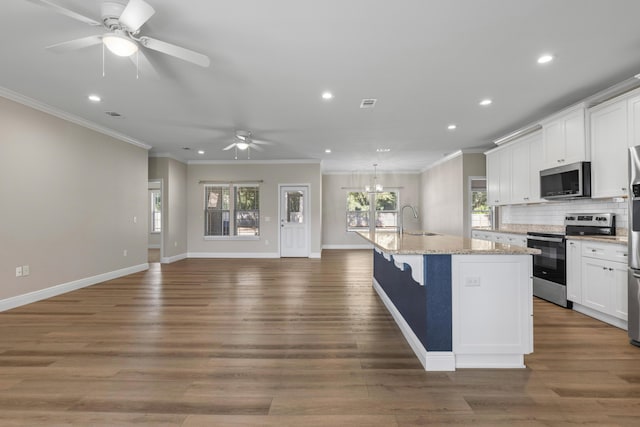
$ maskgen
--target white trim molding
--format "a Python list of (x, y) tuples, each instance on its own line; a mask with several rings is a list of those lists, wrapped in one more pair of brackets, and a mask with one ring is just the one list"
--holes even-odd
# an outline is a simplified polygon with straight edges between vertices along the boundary
[(73, 281), (57, 285), (40, 290), (0, 300), (0, 312), (4, 311), (59, 295), (103, 282), (136, 273), (141, 271), (148, 270), (149, 264), (145, 263), (137, 265)]
[(455, 357), (453, 352), (441, 352), (443, 351), (431, 352), (427, 351), (393, 303), (386, 294), (375, 278), (373, 280), (373, 286), (376, 291), (396, 322), (405, 338), (423, 366), (428, 371), (455, 371), (456, 366)]
[(268, 259), (275, 258), (280, 258), (279, 252), (256, 252), (252, 253), (244, 252), (191, 252), (187, 254), (187, 258), (240, 258), (244, 259), (259, 258), (264, 258)]
[(189, 257), (187, 253), (183, 253), (174, 256), (166, 257), (162, 257), (161, 259), (161, 263), (163, 264), (167, 264), (171, 263), (185, 259)]
[(28, 97), (0, 86), (0, 96), (26, 106), (51, 115), (83, 127), (111, 137), (138, 147), (142, 148), (146, 150), (151, 150), (152, 146), (110, 129), (91, 122), (79, 117), (63, 111), (55, 107)]
[(328, 245), (322, 245), (322, 249), (334, 250), (363, 250), (365, 249), (370, 250), (374, 248), (373, 244), (330, 244)]

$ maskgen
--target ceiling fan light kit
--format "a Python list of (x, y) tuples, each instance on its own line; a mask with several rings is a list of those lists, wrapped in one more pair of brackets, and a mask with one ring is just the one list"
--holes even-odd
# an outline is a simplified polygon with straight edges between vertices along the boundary
[(141, 27), (155, 14), (155, 10), (143, 0), (129, 0), (126, 4), (110, 1), (106, 1), (101, 4), (101, 19), (99, 20), (88, 17), (48, 0), (30, 0), (71, 18), (92, 26), (102, 26), (108, 31), (101, 36), (95, 35), (52, 45), (47, 48), (57, 52), (64, 52), (83, 48), (102, 43), (108, 50), (118, 56), (129, 57), (140, 50), (140, 55), (144, 56), (140, 47), (165, 54), (207, 68), (210, 64), (210, 60), (206, 55), (169, 43), (143, 35), (139, 35)]
[(115, 30), (114, 32), (103, 35), (102, 40), (105, 46), (113, 53), (118, 56), (127, 57), (132, 55), (138, 51), (138, 47), (136, 43), (124, 35), (124, 30)]

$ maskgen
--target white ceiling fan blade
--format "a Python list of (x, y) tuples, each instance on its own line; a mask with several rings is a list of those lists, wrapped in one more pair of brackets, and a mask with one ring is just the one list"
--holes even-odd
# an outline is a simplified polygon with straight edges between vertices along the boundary
[(171, 44), (166, 42), (144, 36), (140, 38), (140, 42), (146, 47), (184, 60), (206, 68), (210, 65), (210, 61), (207, 56), (188, 49)]
[(147, 3), (143, 0), (130, 0), (119, 18), (119, 23), (127, 27), (130, 32), (134, 33), (145, 23), (151, 18), (156, 11)]
[(99, 34), (94, 36), (91, 36), (60, 43), (48, 46), (46, 48), (52, 51), (57, 53), (61, 53), (84, 48), (88, 47), (102, 43), (102, 38)]
[(257, 145), (252, 142), (253, 143), (249, 144), (249, 147), (258, 151), (264, 151), (264, 149), (258, 145)]
[(273, 145), (273, 143), (269, 141), (264, 140), (260, 140), (252, 139), (252, 142), (259, 145)]
[(63, 7), (57, 4), (47, 0), (27, 0), (40, 5), (45, 6), (56, 11), (56, 12), (89, 25), (96, 26), (102, 26), (102, 23), (71, 10)]
[(223, 147), (223, 151), (229, 150), (229, 149), (233, 148), (236, 144), (235, 142), (231, 144), (224, 148)]

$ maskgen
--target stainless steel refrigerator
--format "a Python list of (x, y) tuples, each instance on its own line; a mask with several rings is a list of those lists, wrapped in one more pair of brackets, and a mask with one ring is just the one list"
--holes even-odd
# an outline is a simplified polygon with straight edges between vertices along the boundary
[(629, 206), (628, 215), (629, 219), (628, 238), (628, 258), (629, 262), (628, 277), (628, 333), (631, 343), (640, 347), (640, 146), (636, 146), (629, 148)]

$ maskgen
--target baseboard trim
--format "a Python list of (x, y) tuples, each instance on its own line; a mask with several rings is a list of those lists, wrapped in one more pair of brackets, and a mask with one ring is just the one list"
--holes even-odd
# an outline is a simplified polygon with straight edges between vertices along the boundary
[(322, 249), (330, 249), (328, 250), (335, 249), (344, 250), (365, 249), (373, 249), (374, 246), (371, 244), (360, 244), (356, 245), (352, 244), (347, 244), (343, 245), (339, 244), (335, 245), (336, 244), (330, 244), (328, 245), (324, 245), (323, 244)]
[(320, 259), (321, 257), (321, 252), (311, 252), (309, 256), (309, 258), (314, 259)]
[(83, 288), (103, 282), (149, 269), (149, 264), (145, 263), (93, 276), (57, 285), (51, 287), (17, 296), (8, 298), (0, 301), (0, 312), (8, 310), (42, 300)]
[(420, 362), (427, 371), (455, 371), (456, 366), (455, 357), (453, 352), (445, 352), (439, 351), (431, 352), (427, 351), (393, 303), (386, 294), (375, 278), (373, 278), (373, 286), (376, 291), (394, 319), (408, 343), (418, 358)]
[(158, 244), (149, 244), (148, 247), (148, 249), (160, 249), (160, 245)]
[(188, 258), (188, 254), (184, 253), (183, 254), (179, 254), (174, 256), (168, 257), (162, 257), (161, 259), (161, 263), (163, 264), (167, 264), (182, 260)]
[(279, 253), (273, 253), (263, 252), (258, 253), (236, 252), (196, 252), (197, 253), (189, 252), (186, 257), (191, 258), (281, 258)]

